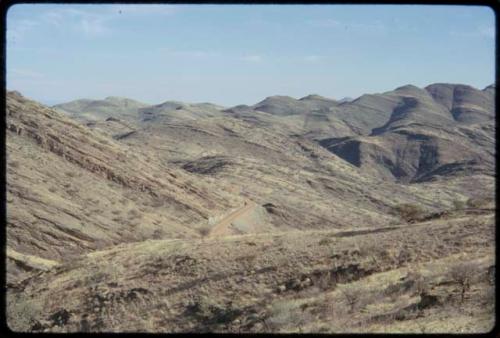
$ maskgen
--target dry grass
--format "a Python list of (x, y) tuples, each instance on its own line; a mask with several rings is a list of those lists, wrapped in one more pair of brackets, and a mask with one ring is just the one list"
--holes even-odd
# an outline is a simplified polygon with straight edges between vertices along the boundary
[[(494, 190), (495, 177), (484, 175), (451, 178), (441, 181), (404, 185), (374, 179), (309, 140), (289, 137), (297, 121), (292, 119), (273, 128), (259, 128), (254, 124), (226, 116), (190, 121), (176, 125), (152, 124), (148, 133), (138, 133), (128, 142), (119, 142), (109, 137), (114, 132), (101, 123), (90, 129), (31, 101), (8, 96), (8, 249), (8, 316), (11, 329), (58, 332), (91, 331), (210, 332), (374, 332), (387, 330), (406, 332), (479, 332), (487, 329), (493, 317), (492, 284), (485, 278), (471, 278), (465, 283), (454, 281), (448, 267), (466, 263), (476, 265), (481, 276), (492, 275), (494, 239), (494, 214), (475, 209), (476, 215), (456, 212), (418, 224), (424, 213), (436, 213), (452, 207), (454, 201), (480, 197)], [(208, 238), (208, 219), (220, 219), (249, 200), (258, 207), (236, 220), (244, 235)], [(229, 168), (212, 174), (187, 173), (182, 167), (189, 161), (201, 167), (206, 149), (222, 158), (231, 158)], [(474, 207), (491, 208), (492, 198), (468, 203)], [(389, 213), (391, 206), (397, 206), (393, 215)]]
[[(42, 321), (62, 307), (74, 315), (64, 327), (49, 327), (50, 331), (79, 331), (82, 312), (92, 299), (104, 299), (102, 317), (87, 317), (89, 322), (102, 318), (88, 330), (123, 331), (136, 329), (156, 331), (181, 332), (356, 332), (378, 331), (382, 326), (405, 332), (433, 332), (450, 329), (440, 315), (460, 299), (460, 290), (456, 290), (456, 283), (449, 283), (449, 267), (461, 261), (471, 262), (485, 272), (492, 262), (493, 250), (483, 244), (492, 243), (486, 238), (493, 218), (481, 217), (413, 224), (405, 228), (388, 231), (335, 237), (339, 232), (301, 232), (270, 235), (249, 235), (197, 240), (162, 240), (119, 246), (111, 250), (94, 253), (79, 261), (48, 273), (42, 279), (52, 287), (46, 291), (30, 282), (26, 294), (37, 294), (37, 302), (45, 301), (44, 314), (37, 318)], [(491, 308), (484, 307), (486, 287), (492, 288), (486, 278), (472, 281), (461, 308), (472, 308), (476, 322), (469, 321), (468, 332), (483, 330), (487, 317), (493, 315)], [(425, 245), (437, 235), (443, 243), (451, 243), (463, 235), (467, 224), (474, 224), (474, 231), (485, 235), (484, 241), (461, 239), (459, 247), (449, 246), (443, 252), (438, 245)], [(316, 245), (323, 238), (333, 238), (336, 246)], [(398, 260), (400, 250), (406, 250), (409, 260), (402, 262)], [(376, 242), (379, 248), (370, 254), (368, 242)], [(432, 325), (422, 324), (418, 316), (425, 316)], [(424, 299), (432, 305), (419, 309)], [(394, 251), (394, 243), (403, 243), (402, 247)], [(436, 296), (441, 306), (431, 302)], [(283, 291), (278, 291), (280, 285), (285, 286)], [(452, 316), (461, 317), (461, 311)]]

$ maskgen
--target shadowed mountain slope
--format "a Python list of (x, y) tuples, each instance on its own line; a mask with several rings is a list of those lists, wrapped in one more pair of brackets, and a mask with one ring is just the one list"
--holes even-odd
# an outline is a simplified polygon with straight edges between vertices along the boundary
[(376, 176), (404, 181), (414, 181), (433, 180), (436, 176), (465, 175), (475, 172), (494, 175), (494, 146), (495, 136), (494, 115), (494, 88), (489, 86), (487, 90), (480, 91), (468, 86), (458, 85), (436, 84), (422, 89), (412, 86), (405, 86), (383, 95), (398, 103), (390, 107), (384, 106), (391, 115), (383, 125), (373, 128), (369, 135), (327, 138), (320, 140), (320, 144), (344, 159)]

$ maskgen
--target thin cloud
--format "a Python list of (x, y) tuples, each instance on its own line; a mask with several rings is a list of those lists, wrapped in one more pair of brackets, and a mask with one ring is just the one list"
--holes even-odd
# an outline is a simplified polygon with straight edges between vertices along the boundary
[(167, 5), (103, 5), (96, 8), (73, 8), (67, 5), (61, 5), (60, 7), (43, 12), (40, 15), (34, 23), (42, 23), (52, 25), (58, 28), (66, 27), (72, 30), (80, 33), (87, 37), (107, 36), (113, 32), (112, 21), (117, 19), (131, 16), (172, 15), (179, 11), (179, 6)]
[(264, 58), (260, 55), (247, 55), (242, 57), (241, 56), (241, 60), (247, 62), (257, 63), (262, 61), (263, 59)]
[(309, 56), (305, 56), (304, 59), (306, 62), (315, 63), (320, 61), (325, 58), (324, 57), (320, 55), (307, 55)]
[(105, 35), (111, 32), (111, 28), (108, 25), (109, 21), (113, 19), (116, 15), (107, 11), (102, 11), (84, 10), (73, 8), (58, 8), (42, 14), (41, 19), (47, 23), (55, 26), (59, 28), (66, 26), (73, 30), (77, 31), (88, 37), (92, 37)]
[(380, 33), (386, 31), (386, 27), (383, 23), (379, 21), (371, 22), (347, 22), (341, 21), (334, 19), (322, 19), (320, 20), (310, 20), (306, 22), (309, 25), (315, 27), (327, 28), (347, 31), (359, 33)]
[(121, 14), (144, 15), (170, 15), (178, 13), (180, 11), (180, 7), (175, 5), (169, 5), (113, 5), (112, 8), (113, 11), (121, 11)]
[(221, 54), (217, 52), (209, 50), (175, 50), (167, 48), (159, 48), (159, 50), (163, 55), (168, 56), (178, 57), (197, 58), (205, 58), (218, 56)]
[(72, 19), (84, 17), (87, 15), (87, 12), (73, 8), (68, 8), (65, 6), (67, 8), (58, 8), (43, 12), (41, 14), (39, 18), (42, 21), (49, 24), (59, 27), (65, 22), (68, 17)]
[(89, 36), (101, 36), (111, 32), (111, 28), (107, 26), (105, 22), (106, 20), (107, 19), (97, 18), (87, 18), (83, 17), (80, 22), (80, 28), (84, 34), (84, 35)]
[(338, 27), (342, 26), (342, 23), (340, 21), (332, 19), (324, 19), (322, 20), (311, 20), (307, 22), (309, 25), (317, 27), (321, 27), (325, 28), (332, 27)]

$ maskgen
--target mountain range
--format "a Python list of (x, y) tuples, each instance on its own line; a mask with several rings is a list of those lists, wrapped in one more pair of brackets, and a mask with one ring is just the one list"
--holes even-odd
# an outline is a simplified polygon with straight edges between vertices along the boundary
[[(413, 332), (487, 331), (495, 320), (491, 305), (491, 272), (494, 268), (495, 168), (495, 85), (480, 90), (467, 85), (439, 83), (420, 88), (408, 84), (388, 92), (339, 101), (312, 94), (298, 99), (287, 96), (271, 96), (253, 105), (225, 107), (216, 104), (169, 101), (151, 106), (128, 98), (83, 99), (48, 107), (14, 92), (6, 92), (7, 206), (7, 322), (16, 331), (286, 332), (379, 332), (386, 330)], [(462, 269), (464, 264), (474, 265), (475, 278), (465, 301), (451, 271)], [(462, 303), (470, 308), (469, 316), (455, 309)], [(355, 290), (357, 301), (351, 304), (349, 294)], [(331, 311), (331, 303), (344, 305)]]

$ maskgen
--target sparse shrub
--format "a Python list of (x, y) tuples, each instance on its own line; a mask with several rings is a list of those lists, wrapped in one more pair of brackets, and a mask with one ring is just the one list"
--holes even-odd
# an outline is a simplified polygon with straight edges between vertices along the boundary
[(455, 200), (454, 199), (453, 204), (455, 210), (460, 210), (465, 208), (465, 202), (460, 200)]
[(469, 208), (479, 208), (484, 207), (484, 206), (492, 201), (493, 201), (493, 199), (489, 197), (477, 197), (475, 198), (469, 198), (466, 203)]
[(40, 304), (35, 301), (21, 295), (16, 295), (11, 292), (7, 292), (6, 303), (6, 319), (9, 327), (15, 331), (22, 332), (26, 332), (31, 331), (38, 321), (37, 318), (40, 318), (43, 311), (43, 309)]
[(344, 297), (346, 301), (349, 306), (349, 312), (353, 312), (356, 306), (360, 300), (362, 294), (361, 289), (355, 286), (349, 284), (345, 284), (343, 285), (339, 285), (339, 290)]
[(108, 276), (108, 274), (102, 271), (96, 271), (95, 273), (89, 274), (90, 275), (86, 276), (86, 280), (85, 284), (90, 285), (94, 285), (102, 283)]
[(294, 300), (291, 301), (282, 301), (274, 303), (271, 308), (269, 317), (267, 318), (266, 322), (268, 326), (272, 332), (279, 332), (283, 328), (291, 326), (298, 328), (300, 333), (306, 317), (303, 310), (295, 307)]
[(320, 290), (324, 290), (322, 291), (329, 289), (332, 283), (332, 279), (329, 273), (323, 273), (318, 279), (316, 283)]
[(69, 196), (74, 197), (75, 197), (75, 194), (76, 196), (79, 190), (77, 189), (67, 189), (66, 192)]
[(409, 262), (411, 259), (411, 255), (410, 251), (406, 248), (403, 247), (398, 253), (397, 258), (397, 262), (399, 265), (403, 265), (405, 263)]
[(392, 213), (398, 215), (404, 220), (408, 222), (416, 221), (423, 217), (424, 213), (424, 210), (419, 206), (415, 204), (407, 203), (403, 203), (405, 204), (400, 204), (393, 207), (393, 209)]
[(428, 294), (429, 288), (429, 283), (428, 279), (423, 276), (419, 273), (417, 272), (414, 277), (415, 282), (414, 287), (415, 293), (421, 296), (421, 295)]
[(159, 229), (158, 229), (153, 232), (152, 237), (154, 239), (161, 239), (163, 235), (162, 231)]
[(386, 249), (380, 245), (377, 241), (368, 241), (370, 242), (362, 243), (359, 247), (359, 252), (362, 257), (366, 257), (370, 259), (372, 263), (379, 267), (381, 266), (379, 260), (388, 259), (389, 255)]
[(54, 187), (49, 187), (48, 191), (52, 193), (58, 192), (56, 191), (58, 190)]
[(130, 209), (128, 213), (130, 217), (134, 219), (137, 218), (141, 218), (141, 214), (138, 210), (134, 209)]
[(155, 208), (160, 207), (162, 207), (164, 205), (164, 201), (160, 198), (155, 198), (151, 201), (150, 206)]
[(12, 161), (8, 163), (10, 167), (14, 168), (18, 168), (19, 166), (19, 162), (17, 161)]
[(486, 291), (484, 294), (484, 302), (482, 302), (486, 305), (494, 305), (495, 303), (495, 287), (493, 286), (488, 286)]
[(76, 175), (76, 173), (72, 172), (68, 172), (70, 171), (66, 172), (65, 171), (65, 175), (69, 177), (75, 177)]
[(140, 225), (140, 223), (134, 220), (135, 221), (127, 221), (125, 224), (131, 228), (135, 228)]
[(326, 237), (322, 238), (318, 243), (320, 245), (327, 245), (333, 242), (334, 241), (330, 238)]
[(207, 237), (210, 232), (210, 227), (206, 226), (199, 228), (198, 231), (202, 237)]
[(487, 282), (491, 285), (495, 285), (495, 273), (496, 267), (497, 266), (493, 265), (489, 267), (486, 274), (487, 278)]
[(471, 279), (477, 271), (477, 266), (470, 262), (464, 262), (466, 263), (461, 263), (452, 267), (450, 271), (450, 276), (455, 282), (461, 286), (461, 302), (464, 302), (465, 293), (470, 289), (470, 285)]

